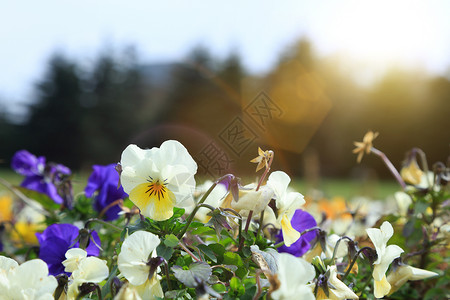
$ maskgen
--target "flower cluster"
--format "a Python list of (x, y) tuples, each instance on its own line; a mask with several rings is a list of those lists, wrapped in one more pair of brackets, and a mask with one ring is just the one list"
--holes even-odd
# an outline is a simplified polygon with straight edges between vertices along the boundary
[[(390, 202), (367, 201), (363, 206), (337, 198), (332, 202), (305, 196), (295, 190), (295, 183), (284, 171), (270, 171), (276, 153), (258, 148), (258, 156), (250, 162), (257, 163), (256, 172), (263, 171), (257, 181), (245, 183), (232, 174), (196, 185), (197, 164), (183, 145), (175, 140), (166, 141), (159, 148), (143, 149), (133, 144), (125, 148), (118, 164), (95, 165), (81, 193), (72, 196), (70, 170), (61, 165), (46, 163), (45, 157), (37, 157), (24, 150), (17, 152), (12, 161), (13, 170), (26, 177), (20, 187), (7, 186), (16, 198), (0, 198), (0, 245), (4, 245), (0, 258), (0, 299), (194, 299), (369, 299), (391, 297), (398, 299), (445, 299), (449, 295), (445, 288), (450, 279), (445, 260), (449, 239), (448, 189), (449, 167), (439, 163), (429, 170), (423, 152), (418, 148), (409, 153), (399, 173), (384, 153), (372, 146), (378, 133), (369, 132), (362, 142), (355, 143), (359, 163), (364, 155), (372, 153), (381, 158), (400, 185), (401, 190), (394, 195), (396, 206), (392, 209), (386, 209)], [(32, 244), (22, 233), (17, 236), (21, 243), (14, 242), (12, 231), (19, 232), (13, 207), (25, 206), (38, 210), (36, 241)], [(420, 168), (416, 156), (422, 159)], [(7, 227), (7, 235), (1, 232)]]
[(25, 177), (21, 184), (22, 187), (45, 194), (52, 199), (55, 203), (64, 204), (69, 207), (71, 206), (70, 199), (71, 190), (66, 188), (65, 183), (67, 183), (66, 178), (71, 175), (70, 169), (61, 164), (46, 163), (46, 160), (44, 156), (37, 157), (25, 150), (19, 150), (13, 157), (11, 161), (11, 168)]

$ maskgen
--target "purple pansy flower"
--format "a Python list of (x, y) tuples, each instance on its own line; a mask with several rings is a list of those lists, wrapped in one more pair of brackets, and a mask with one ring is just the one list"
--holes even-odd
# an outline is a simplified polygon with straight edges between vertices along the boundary
[(85, 193), (87, 197), (92, 197), (97, 190), (98, 193), (95, 198), (94, 209), (100, 213), (107, 209), (104, 213), (104, 219), (109, 221), (117, 219), (119, 215), (118, 214), (121, 210), (120, 206), (117, 204), (110, 206), (114, 201), (127, 197), (127, 194), (124, 192), (122, 187), (118, 187), (119, 175), (115, 168), (116, 164), (110, 164), (105, 166), (99, 165), (93, 165), (93, 171), (89, 177), (87, 185), (85, 189)]
[[(316, 236), (316, 231), (312, 231), (303, 235), (294, 243), (289, 247), (284, 245), (278, 248), (278, 252), (286, 252), (298, 257), (299, 257), (306, 253), (311, 247), (310, 243)], [(295, 212), (291, 220), (291, 224), (293, 228), (299, 232), (301, 232), (307, 229), (317, 226), (317, 224), (313, 216), (303, 210), (299, 209), (295, 211)], [(281, 232), (276, 237), (278, 242), (284, 241)]]
[[(50, 274), (55, 276), (64, 272), (64, 267), (62, 263), (65, 259), (65, 254), (69, 248), (79, 248), (79, 241), (76, 241), (79, 234), (79, 229), (75, 226), (71, 224), (53, 224), (48, 227), (41, 233), (36, 233), (36, 235), (40, 245), (40, 249), (39, 258), (46, 262), (48, 266)], [(98, 235), (94, 230), (91, 234), (91, 239), (86, 249), (88, 256), (98, 256), (100, 252), (100, 239)], [(91, 240), (95, 240), (95, 243)]]
[(11, 161), (11, 165), (14, 170), (18, 173), (25, 176), (30, 176), (42, 174), (44, 170), (45, 166), (45, 157), (41, 156), (42, 157), (37, 157), (25, 150), (21, 150), (16, 152)]
[[(26, 176), (21, 184), (22, 187), (42, 193), (47, 195), (56, 203), (60, 204), (64, 202), (64, 200), (58, 192), (58, 188), (62, 183), (64, 177), (70, 175), (71, 173), (70, 169), (63, 165), (59, 164), (46, 164), (45, 157), (37, 157), (25, 150), (21, 150), (16, 152), (11, 161), (11, 166), (17, 173)], [(70, 203), (66, 203), (66, 207), (71, 207)]]

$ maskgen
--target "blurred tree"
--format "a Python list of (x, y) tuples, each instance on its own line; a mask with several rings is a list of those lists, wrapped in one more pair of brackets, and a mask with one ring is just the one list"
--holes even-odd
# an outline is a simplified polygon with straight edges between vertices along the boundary
[(93, 163), (104, 164), (119, 161), (121, 152), (126, 146), (141, 129), (145, 121), (147, 99), (146, 94), (150, 92), (144, 82), (137, 66), (137, 60), (134, 50), (130, 48), (117, 57), (112, 55), (113, 51), (106, 51), (97, 58), (92, 69), (83, 74), (83, 97), (82, 102), (85, 112), (82, 118), (83, 138), (83, 149), (82, 156), (85, 164), (89, 165)]
[(83, 132), (81, 127), (82, 109), (80, 105), (80, 99), (82, 91), (78, 74), (78, 65), (57, 52), (50, 59), (44, 79), (37, 84), (37, 98), (30, 108), (29, 119), (25, 126), (27, 147), (29, 151), (38, 155), (45, 155), (50, 160), (67, 164), (71, 167), (76, 168), (80, 166), (83, 158), (80, 153)]
[(30, 116), (25, 128), (27, 149), (34, 153), (47, 156), (51, 160), (61, 162), (77, 169), (85, 165), (89, 166), (94, 163), (103, 164), (114, 162), (120, 160), (120, 153), (142, 126), (146, 112), (145, 105), (146, 99), (142, 77), (137, 66), (137, 59), (132, 49), (128, 49), (118, 56), (114, 56), (112, 51), (107, 51), (99, 56), (91, 67), (83, 67), (57, 53), (51, 57), (46, 74), (43, 80), (37, 84), (37, 99), (30, 107)]
[(221, 81), (223, 89), (225, 89), (230, 96), (236, 98), (238, 103), (240, 97), (242, 80), (247, 75), (242, 64), (241, 59), (238, 53), (232, 52), (220, 65), (217, 74), (218, 79)]

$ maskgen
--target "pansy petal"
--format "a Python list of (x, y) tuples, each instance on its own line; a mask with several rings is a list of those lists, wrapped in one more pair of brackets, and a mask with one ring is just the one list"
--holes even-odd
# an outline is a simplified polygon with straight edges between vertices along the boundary
[[(267, 185), (271, 187), (274, 191), (275, 196), (277, 199), (281, 199), (286, 192), (288, 186), (291, 180), (289, 176), (284, 172), (280, 171), (275, 171), (270, 174), (268, 178)], [(277, 203), (277, 208), (279, 208), (278, 205)]]
[(48, 269), (46, 263), (39, 259), (32, 259), (34, 260), (27, 261), (17, 267), (11, 277), (11, 280), (14, 284), (18, 290), (24, 290), (28, 289), (36, 291), (36, 298), (41, 295), (48, 294), (53, 294), (53, 293), (57, 286), (57, 280), (52, 276), (48, 276)]
[(137, 231), (126, 238), (122, 245), (120, 253), (118, 257), (118, 267), (123, 276), (133, 285), (141, 285), (148, 279), (149, 266), (146, 264), (153, 250), (159, 245), (160, 241), (158, 237), (150, 232), (142, 231)]
[(283, 238), (285, 245), (288, 247), (297, 241), (300, 237), (301, 236), (299, 232), (293, 228), (290, 221), (287, 216), (288, 215), (284, 215), (282, 218), (281, 223)]
[(180, 142), (173, 140), (168, 140), (161, 144), (159, 153), (160, 155), (160, 161), (165, 162), (166, 165), (182, 165), (188, 168), (189, 172), (193, 174), (197, 172), (197, 164), (191, 156), (188, 151)]
[(145, 157), (145, 150), (144, 150), (133, 144), (129, 144), (122, 153), (121, 158), (121, 163), (125, 165), (129, 165), (131, 166), (138, 165)]
[(315, 298), (310, 288), (305, 285), (314, 278), (315, 274), (314, 267), (303, 259), (291, 255), (287, 253), (279, 253), (277, 261), (278, 269), (276, 274), (280, 284), (279, 288), (272, 293), (271, 296), (274, 300), (281, 299), (315, 299)]
[(85, 250), (78, 248), (72, 248), (67, 251), (65, 255), (66, 259), (62, 263), (65, 267), (64, 271), (67, 272), (72, 272), (77, 269), (79, 264), (81, 260), (87, 257), (87, 253)]
[(144, 284), (136, 286), (134, 285), (130, 285), (130, 288), (134, 288), (142, 299), (151, 300), (153, 300), (157, 298), (155, 297), (163, 298), (164, 294), (159, 280), (155, 277), (151, 279), (146, 281)]
[(422, 269), (409, 266), (409, 267), (411, 270), (411, 276), (409, 280), (420, 280), (432, 277), (440, 275), (438, 273)]
[(74, 279), (78, 281), (98, 283), (102, 281), (108, 277), (109, 271), (105, 260), (102, 260), (96, 257), (88, 257), (81, 260), (78, 269), (74, 271), (72, 275)]
[(375, 280), (374, 283), (374, 296), (377, 298), (382, 298), (390, 292), (391, 286), (387, 280), (385, 274), (379, 281)]
[(399, 257), (401, 253), (405, 252), (399, 246), (395, 245), (390, 245), (386, 247), (386, 250), (383, 256), (378, 259), (380, 259), (380, 263), (376, 264), (375, 265), (373, 272), (373, 276), (375, 280), (380, 281), (383, 276), (385, 276), (385, 274), (389, 266), (395, 258)]

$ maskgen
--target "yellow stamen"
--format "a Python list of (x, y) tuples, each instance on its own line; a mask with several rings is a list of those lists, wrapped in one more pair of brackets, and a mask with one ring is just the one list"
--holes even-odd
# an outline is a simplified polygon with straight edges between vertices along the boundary
[(130, 198), (139, 209), (144, 212), (145, 215), (149, 215), (153, 219), (159, 221), (169, 219), (173, 214), (173, 209), (175, 202), (175, 197), (173, 193), (167, 188), (165, 181), (155, 180), (151, 179), (148, 183), (139, 184), (129, 194)]

